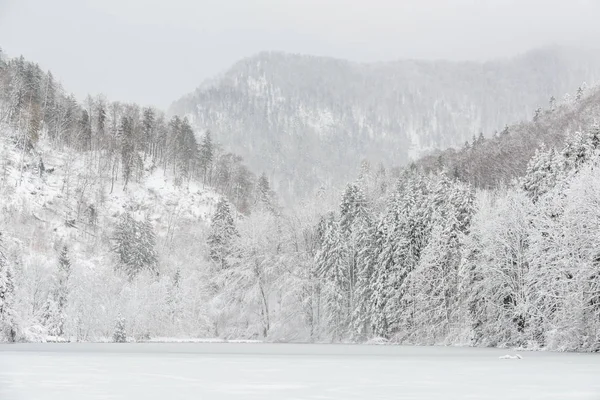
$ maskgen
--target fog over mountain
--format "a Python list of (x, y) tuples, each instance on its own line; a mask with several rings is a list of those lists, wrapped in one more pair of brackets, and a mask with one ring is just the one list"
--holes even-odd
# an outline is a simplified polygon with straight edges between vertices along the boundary
[(341, 184), (354, 176), (362, 160), (400, 166), (433, 150), (460, 146), (482, 131), (486, 137), (516, 121), (531, 118), (538, 107), (548, 108), (552, 96), (559, 101), (567, 94), (574, 95), (580, 86), (594, 83), (600, 76), (600, 58), (594, 53), (572, 48), (554, 46), (533, 50), (515, 57), (486, 62), (465, 62), (402, 60), (391, 62), (365, 64), (331, 58), (273, 52), (265, 52), (238, 62), (225, 73), (204, 83), (197, 89), (174, 103), (170, 110), (172, 114), (188, 115), (197, 129), (212, 131), (223, 146), (243, 156), (253, 170), (267, 173), (277, 190), (287, 199), (311, 193), (319, 187)]
[(0, 36), (4, 50), (15, 57), (21, 54), (61, 77), (66, 89), (82, 100), (89, 93), (103, 93), (110, 99), (166, 108), (175, 99), (197, 86), (201, 81), (226, 70), (235, 62), (263, 51), (277, 51), (335, 57), (360, 62), (374, 62), (400, 59), (486, 60), (511, 56), (548, 44), (592, 46), (598, 49), (600, 2), (593, 0), (310, 0), (101, 0), (0, 0)]

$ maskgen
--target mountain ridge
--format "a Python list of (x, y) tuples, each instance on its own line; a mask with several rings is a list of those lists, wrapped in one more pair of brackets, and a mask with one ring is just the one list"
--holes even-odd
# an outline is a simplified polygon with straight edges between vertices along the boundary
[(514, 57), (481, 63), (473, 61), (462, 62), (407, 60), (373, 63), (360, 63), (333, 58), (277, 52), (263, 52), (235, 63), (229, 70), (173, 103), (169, 113), (188, 116), (196, 128), (216, 131), (224, 145), (243, 156), (255, 171), (267, 171), (278, 190), (289, 199), (312, 191), (321, 186), (335, 185), (348, 179), (363, 159), (377, 159), (388, 165), (402, 165), (434, 150), (460, 146), (474, 135), (484, 131), (486, 136), (512, 122), (530, 118), (538, 107), (548, 103), (551, 96), (561, 97), (566, 93), (574, 93), (583, 82), (594, 83), (600, 76), (600, 57), (575, 48), (549, 47), (531, 51)]

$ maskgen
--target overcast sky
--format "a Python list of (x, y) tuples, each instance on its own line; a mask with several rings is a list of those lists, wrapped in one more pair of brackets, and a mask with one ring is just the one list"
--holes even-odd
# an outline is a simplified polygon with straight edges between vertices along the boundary
[(552, 44), (568, 44), (594, 45), (593, 40), (600, 37), (600, 0), (0, 0), (0, 46), (11, 56), (22, 55), (54, 73), (68, 90), (83, 98), (88, 93), (104, 93), (111, 100), (133, 101), (165, 107), (185, 93), (190, 92), (205, 79), (225, 70), (237, 60), (263, 50), (275, 50), (340, 57), (360, 61), (372, 61), (408, 58), (487, 59), (512, 55), (534, 47)]

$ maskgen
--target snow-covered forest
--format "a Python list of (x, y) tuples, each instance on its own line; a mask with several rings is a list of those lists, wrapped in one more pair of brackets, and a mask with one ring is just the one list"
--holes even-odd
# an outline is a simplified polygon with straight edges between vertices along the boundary
[(206, 130), (195, 132), (187, 118), (166, 116), (158, 110), (91, 97), (79, 104), (50, 74), (22, 58), (0, 57), (0, 336), (7, 341), (141, 341), (167, 337), (192, 338), (257, 339), (271, 341), (360, 342), (377, 339), (400, 343), (502, 346), (587, 351), (600, 351), (600, 164), (600, 99), (596, 89), (582, 87), (567, 100), (536, 111), (534, 120), (512, 125), (491, 138), (476, 137), (461, 149), (444, 151), (403, 167), (372, 159), (361, 163), (358, 176), (340, 192), (330, 187), (283, 207), (264, 172), (246, 169), (242, 158), (217, 143), (226, 133)]

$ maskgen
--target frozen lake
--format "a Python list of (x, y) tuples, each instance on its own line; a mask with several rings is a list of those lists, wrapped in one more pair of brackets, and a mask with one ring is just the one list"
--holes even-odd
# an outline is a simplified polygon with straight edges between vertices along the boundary
[(485, 349), (343, 345), (236, 344), (228, 343), (208, 344), (32, 344), (0, 345), (0, 400), (82, 400), (91, 399), (146, 400), (163, 399), (226, 400), (230, 399), (259, 400), (326, 399), (339, 400), (362, 399), (368, 400), (387, 399), (555, 399), (559, 400), (576, 399), (600, 400), (600, 354), (534, 353), (522, 352), (523, 359), (498, 359), (502, 355), (515, 353), (507, 350)]

